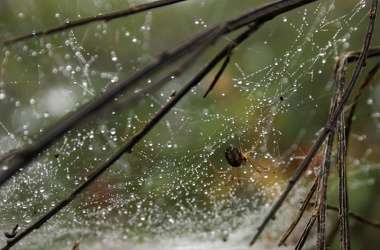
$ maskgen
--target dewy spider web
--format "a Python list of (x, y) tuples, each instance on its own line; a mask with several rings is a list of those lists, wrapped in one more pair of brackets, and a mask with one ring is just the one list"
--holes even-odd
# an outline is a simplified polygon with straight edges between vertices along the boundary
[[(214, 88), (205, 99), (201, 99), (218, 68), (174, 108), (133, 150), (132, 154), (123, 157), (67, 207), (17, 245), (18, 249), (68, 248), (83, 236), (81, 248), (87, 248), (164, 247), (232, 247), (247, 246), (253, 231), (263, 215), (280, 194), (288, 179), (294, 172), (298, 158), (302, 158), (308, 150), (315, 133), (325, 124), (331, 92), (333, 58), (348, 50), (359, 49), (360, 43), (353, 40), (361, 30), (368, 11), (364, 1), (345, 7), (334, 1), (324, 1), (284, 14), (267, 23), (249, 39), (232, 51), (230, 63)], [(251, 1), (240, 1), (239, 6), (230, 6), (229, 1), (192, 1), (107, 22), (95, 22), (80, 27), (2, 47), (0, 95), (1, 103), (1, 153), (32, 142), (63, 115), (79, 107), (114, 84), (125, 75), (139, 69), (163, 50), (220, 21), (254, 7)], [(201, 63), (187, 68), (184, 75), (174, 78), (159, 90), (141, 97), (131, 108), (114, 112), (106, 118), (96, 119), (71, 131), (44, 152), (20, 173), (1, 187), (1, 217), (0, 232), (11, 231), (17, 223), (21, 230), (50, 209), (123, 144), (178, 92), (183, 83), (201, 67)], [(62, 1), (56, 5), (30, 9), (14, 1), (4, 4), (3, 12), (2, 39), (18, 34), (48, 27), (78, 18), (125, 8), (137, 1), (108, 3), (100, 1), (73, 4)], [(223, 151), (228, 144), (238, 145), (239, 137), (246, 152), (260, 140), (259, 148), (251, 156), (261, 165), (270, 165), (280, 149), (281, 158), (276, 165), (277, 174), (258, 174), (248, 165), (243, 167), (243, 191), (235, 185), (222, 186), (229, 176), (216, 177), (208, 162), (208, 156), (219, 169), (228, 168)], [(262, 244), (278, 238), (286, 223), (286, 216), (279, 215)], [(367, 174), (373, 167), (372, 152), (358, 152), (351, 162), (365, 162), (367, 166), (353, 175)], [(369, 98), (367, 104), (373, 107), (372, 120), (378, 139), (378, 105)], [(117, 99), (120, 103), (129, 95), (141, 90), (164, 70)], [(299, 202), (305, 192), (301, 185), (290, 197), (289, 203)], [(230, 33), (215, 45), (215, 51), (236, 36)], [(375, 180), (367, 178), (356, 185), (367, 186)], [(281, 214), (291, 214), (295, 211), (284, 210)], [(313, 168), (307, 173), (313, 177)], [(308, 183), (312, 177), (302, 181)], [(207, 62), (209, 55), (202, 58)]]

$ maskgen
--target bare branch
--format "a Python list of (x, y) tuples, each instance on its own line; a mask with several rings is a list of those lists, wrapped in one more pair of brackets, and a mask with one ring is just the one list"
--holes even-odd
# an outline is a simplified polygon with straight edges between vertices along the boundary
[(300, 207), (299, 212), (296, 218), (292, 223), (279, 242), (278, 245), (279, 246), (285, 245), (286, 247), (286, 241), (300, 220), (304, 213), (306, 209), (307, 205), (306, 205), (311, 199), (317, 187), (319, 180), (319, 175), (318, 175), (315, 180), (314, 183), (311, 188), (304, 201), (302, 202), (302, 206)]
[(365, 61), (367, 57), (369, 48), (371, 41), (374, 28), (377, 10), (377, 1), (373, 0), (369, 16), (370, 18), (365, 38), (363, 47), (362, 52), (359, 57), (353, 74), (350, 82), (347, 88), (342, 97), (341, 101), (333, 115), (329, 119), (325, 127), (319, 136), (308, 154), (294, 175), (289, 181), (289, 183), (285, 190), (274, 205), (262, 223), (258, 228), (257, 232), (254, 236), (249, 245), (253, 245), (261, 234), (264, 229), (273, 216), (274, 216), (290, 192), (294, 187), (296, 183), (305, 171), (313, 158), (321, 146), (323, 142), (327, 136), (333, 129), (339, 116), (348, 100), (355, 86), (361, 70), (365, 65)]
[[(313, 217), (318, 216), (318, 228), (317, 245), (317, 249), (324, 249), (325, 241), (324, 243), (325, 237), (325, 211), (327, 203), (327, 198), (328, 180), (331, 161), (332, 149), (333, 151), (334, 133), (332, 129), (328, 135), (326, 146), (323, 155), (323, 161), (320, 172), (320, 179), (318, 189), (317, 201), (317, 205), (315, 206), (315, 210), (312, 216), (312, 220), (313, 222)], [(332, 105), (332, 109), (331, 118), (335, 109), (337, 103), (335, 101)]]
[(1, 42), (3, 45), (7, 45), (11, 44), (34, 37), (50, 34), (69, 29), (80, 26), (85, 25), (92, 22), (99, 21), (109, 21), (118, 18), (141, 12), (148, 10), (157, 8), (181, 2), (187, 0), (161, 0), (153, 2), (139, 5), (135, 6), (122, 10), (109, 13), (101, 14), (95, 15), (97, 16), (88, 17), (72, 21), (66, 20), (64, 24), (60, 25), (50, 28), (44, 29), (15, 37), (7, 39)]
[(319, 215), (320, 208), (318, 204), (316, 203), (315, 203), (313, 211), (307, 224), (300, 238), (295, 247), (296, 250), (298, 250), (302, 249), (306, 241), (315, 222)]
[[(348, 214), (348, 195), (347, 190), (346, 167), (346, 147), (347, 143), (345, 131), (345, 125), (344, 112), (342, 112), (338, 120), (336, 129), (338, 142), (338, 159), (337, 164), (339, 180), (339, 213), (340, 231), (341, 249), (350, 249), (350, 240)], [(340, 102), (340, 98), (342, 94), (344, 85), (347, 68), (347, 60), (342, 61), (338, 61), (342, 64), (338, 66), (337, 65), (336, 80), (339, 84), (339, 91), (337, 94), (337, 102)], [(324, 242), (326, 242), (326, 235), (324, 235)], [(324, 209), (327, 209), (327, 204), (326, 204)], [(327, 198), (325, 202), (327, 202)]]
[(215, 77), (212, 83), (211, 83), (209, 87), (205, 93), (203, 97), (203, 98), (207, 97), (208, 93), (211, 92), (214, 87), (222, 74), (224, 71), (230, 60), (232, 51), (232, 49), (237, 45), (231, 44), (231, 47), (228, 54), (225, 59), (221, 67), (215, 76)]
[[(350, 216), (361, 222), (369, 225), (380, 229), (380, 221), (377, 221), (364, 216), (352, 211), (350, 211), (348, 212), (349, 216)], [(339, 211), (339, 207), (334, 205), (328, 204), (327, 207), (327, 209), (337, 211)], [(309, 206), (314, 206), (315, 202), (311, 201), (313, 202), (309, 202)]]

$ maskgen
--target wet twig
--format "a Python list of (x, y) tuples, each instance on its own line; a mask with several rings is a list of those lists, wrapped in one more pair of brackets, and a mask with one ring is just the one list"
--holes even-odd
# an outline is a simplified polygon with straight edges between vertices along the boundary
[(43, 29), (38, 31), (31, 32), (27, 34), (22, 35), (10, 38), (3, 41), (2, 42), (3, 45), (8, 45), (25, 40), (31, 38), (46, 35), (52, 34), (57, 32), (69, 29), (88, 24), (89, 23), (97, 21), (110, 21), (117, 18), (124, 17), (141, 12), (148, 10), (157, 8), (173, 4), (180, 2), (187, 1), (185, 0), (161, 0), (153, 2), (135, 6), (122, 10), (109, 13), (99, 14), (95, 16), (83, 18), (76, 20), (70, 21), (66, 20), (64, 24), (60, 25), (50, 28)]
[(222, 74), (224, 71), (230, 60), (232, 52), (232, 49), (237, 45), (231, 44), (231, 46), (227, 55), (225, 58), (225, 60), (222, 65), (221, 67), (215, 76), (214, 79), (207, 90), (203, 96), (203, 98), (206, 98), (209, 92), (211, 92), (214, 87)]
[[(351, 211), (349, 211), (348, 214), (351, 217), (356, 219), (356, 220), (373, 227), (378, 228), (380, 229), (380, 221), (377, 221), (373, 219), (369, 218), (355, 212)], [(328, 204), (327, 205), (327, 209), (337, 211), (339, 211), (339, 207), (334, 205)], [(309, 206), (314, 206), (315, 202), (311, 201), (310, 203), (309, 201)]]
[[(317, 243), (317, 249), (325, 249), (325, 245), (326, 227), (325, 229), (326, 221), (327, 193), (328, 187), (328, 181), (330, 170), (331, 162), (331, 158), (333, 147), (335, 132), (334, 130), (330, 130), (332, 131), (329, 133), (323, 155), (323, 162), (321, 168), (320, 175), (320, 179), (318, 187), (317, 200), (313, 214), (309, 222), (313, 222), (310, 224), (308, 224), (310, 231), (312, 225), (314, 222), (316, 217), (318, 218)], [(334, 91), (330, 108), (329, 117), (331, 118), (336, 110), (339, 104), (343, 90), (344, 79), (345, 75), (338, 74), (337, 72), (340, 72), (340, 68), (346, 66), (346, 64), (340, 67), (336, 67), (335, 78)], [(302, 238), (301, 245), (296, 245), (299, 247), (296, 249), (301, 249), (303, 245), (306, 241), (306, 238)], [(345, 69), (343, 72), (346, 73)], [(341, 115), (339, 113), (339, 118)]]
[[(336, 79), (336, 86), (343, 86), (345, 76), (347, 68), (347, 63), (352, 62), (357, 59), (361, 52), (357, 51), (355, 52), (349, 52), (339, 57), (337, 61), (335, 69)], [(310, 218), (296, 246), (296, 249), (301, 249), (306, 241), (307, 237), (311, 230), (313, 225), (319, 214), (320, 207), (313, 201), (314, 209)], [(379, 62), (370, 72), (362, 83), (360, 88), (357, 94), (354, 99), (353, 104), (356, 104), (365, 87), (372, 81), (376, 74), (379, 69)], [(300, 212), (295, 220), (279, 242), (279, 246), (284, 245), (287, 238), (291, 233), (295, 227), (298, 223), (304, 211), (306, 205), (304, 202), (301, 208), (300, 207)], [(340, 220), (340, 223), (343, 223), (344, 228), (342, 234), (346, 233), (345, 242), (345, 246), (349, 245), (348, 220), (347, 217), (344, 221)], [(341, 210), (344, 210), (344, 214), (353, 215), (354, 213), (348, 211), (347, 198), (342, 197), (343, 201)], [(373, 48), (369, 50), (368, 57), (378, 56), (379, 52), (378, 48)], [(315, 188), (315, 182), (307, 197), (304, 201), (310, 200), (312, 190)], [(325, 203), (326, 209), (332, 209), (332, 206)], [(338, 92), (333, 95), (337, 97), (335, 101), (340, 99), (339, 98)], [(343, 190), (339, 193), (346, 196), (346, 191)], [(353, 113), (354, 105), (352, 105), (350, 109), (351, 113)], [(337, 206), (336, 208), (337, 212), (339, 210)], [(338, 162), (338, 166), (342, 164)], [(340, 188), (345, 189), (345, 186)], [(343, 117), (343, 111), (341, 115)], [(345, 150), (341, 151), (345, 153)], [(339, 161), (341, 161), (345, 158), (343, 158)], [(369, 219), (365, 220), (369, 222)], [(341, 137), (341, 132), (339, 132)], [(340, 181), (344, 181), (345, 177), (344, 179)], [(346, 217), (348, 215), (343, 215)], [(332, 145), (329, 146), (332, 148)]]
[(346, 148), (347, 142), (345, 134), (345, 125), (344, 112), (342, 112), (337, 125), (338, 149), (338, 160), (337, 160), (339, 180), (339, 211), (340, 229), (341, 249), (350, 249), (350, 235), (348, 215), (349, 208), (348, 205), (348, 198), (346, 166)]
[[(350, 248), (350, 235), (349, 231), (348, 210), (348, 195), (347, 190), (346, 167), (346, 147), (347, 143), (345, 133), (345, 123), (344, 112), (342, 112), (338, 120), (336, 132), (337, 132), (338, 147), (337, 151), (337, 164), (339, 180), (339, 215), (340, 237), (341, 242), (340, 245), (342, 250)], [(339, 104), (341, 96), (343, 92), (343, 87), (345, 82), (347, 69), (347, 60), (343, 59), (342, 61), (338, 60), (335, 74), (339, 90), (337, 97), (337, 101)], [(326, 235), (324, 235), (324, 243), (326, 243)], [(327, 198), (326, 203), (325, 209), (327, 209)], [(320, 247), (326, 247), (326, 244)]]
[(307, 205), (311, 199), (315, 192), (315, 191), (317, 188), (319, 180), (319, 175), (318, 175), (315, 180), (311, 188), (306, 197), (299, 210), (299, 212), (296, 218), (292, 223), (291, 225), (282, 237), (278, 244), (278, 246), (282, 246), (282, 245), (286, 246), (286, 241), (287, 239), (293, 231), (302, 217), (307, 207)]
[(289, 183), (285, 190), (278, 199), (272, 208), (258, 228), (250, 243), (250, 246), (254, 244), (268, 223), (273, 217), (281, 206), (288, 195), (307, 168), (311, 161), (322, 145), (325, 139), (330, 133), (334, 128), (339, 117), (351, 94), (353, 90), (356, 85), (358, 78), (362, 69), (365, 65), (365, 61), (367, 57), (369, 48), (371, 41), (374, 28), (376, 15), (377, 11), (377, 1), (373, 0), (372, 3), (369, 16), (369, 22), (364, 41), (363, 45), (362, 52), (359, 57), (355, 67), (354, 72), (348, 85), (344, 93), (338, 106), (335, 111), (329, 119), (326, 125), (320, 134), (312, 147), (310, 151), (301, 164), (297, 171), (294, 175), (289, 181)]
[(83, 238), (83, 235), (79, 240), (75, 241), (73, 246), (72, 249), (73, 250), (79, 250), (80, 249), (79, 246), (80, 248), (80, 243)]

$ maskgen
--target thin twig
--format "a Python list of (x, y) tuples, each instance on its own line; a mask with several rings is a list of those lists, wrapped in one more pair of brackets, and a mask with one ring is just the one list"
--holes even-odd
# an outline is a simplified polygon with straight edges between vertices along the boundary
[(2, 45), (7, 45), (11, 44), (34, 37), (50, 34), (69, 29), (80, 26), (85, 25), (92, 22), (99, 21), (109, 21), (117, 18), (124, 17), (129, 15), (134, 14), (148, 10), (157, 8), (181, 2), (187, 0), (161, 0), (131, 7), (126, 9), (108, 13), (103, 14), (99, 14), (95, 16), (87, 17), (72, 21), (66, 20), (65, 23), (51, 28), (48, 28), (22, 35), (10, 38), (2, 41)]
[[(348, 214), (351, 217), (361, 222), (380, 229), (380, 221), (378, 221), (374, 220), (352, 211), (349, 211)], [(328, 204), (327, 207), (327, 209), (332, 210), (339, 212), (339, 207), (334, 205)], [(311, 201), (310, 203), (309, 201), (309, 206), (314, 206), (315, 202)]]
[[(340, 58), (342, 57), (346, 57), (347, 62), (350, 63), (356, 61), (360, 56), (362, 51), (350, 51), (352, 52), (348, 52), (338, 57), (338, 60), (342, 59)], [(375, 46), (377, 47), (373, 47), (368, 50), (367, 58), (371, 58), (376, 57), (380, 55), (380, 46)], [(334, 66), (337, 67), (337, 65)], [(350, 56), (347, 56), (348, 55)]]
[(358, 78), (360, 74), (362, 67), (364, 67), (373, 33), (375, 22), (377, 10), (377, 1), (372, 1), (372, 5), (370, 11), (370, 18), (364, 41), (363, 46), (362, 52), (359, 57), (349, 84), (345, 92), (339, 105), (334, 113), (330, 118), (308, 154), (303, 161), (297, 171), (294, 175), (289, 181), (289, 183), (285, 190), (278, 199), (277, 201), (264, 219), (264, 220), (258, 228), (256, 233), (250, 243), (250, 246), (254, 244), (268, 223), (273, 217), (297, 182), (307, 168), (313, 158), (323, 143), (326, 137), (333, 129), (340, 114), (343, 110), (344, 105), (346, 104), (356, 84)]
[(49, 130), (42, 135), (33, 143), (16, 150), (12, 156), (7, 155), (7, 161), (0, 161), (6, 164), (0, 176), (0, 186), (1, 186), (34, 158), (51, 145), (60, 137), (78, 124), (89, 121), (86, 119), (101, 109), (107, 104), (111, 102), (124, 91), (138, 83), (141, 80), (148, 77), (156, 72), (178, 60), (194, 52), (200, 47), (208, 47), (212, 45), (221, 37), (225, 34), (247, 25), (255, 23), (259, 23), (267, 21), (278, 15), (316, 0), (289, 0), (287, 1), (279, 1), (265, 5), (257, 9), (248, 11), (244, 13), (206, 29), (193, 37), (164, 52), (148, 65), (122, 79), (105, 92), (91, 100), (76, 111), (68, 115)]
[(209, 92), (211, 92), (214, 87), (222, 74), (224, 71), (230, 60), (232, 52), (232, 49), (237, 45), (231, 44), (231, 46), (229, 50), (229, 52), (226, 57), (224, 62), (223, 63), (221, 67), (215, 76), (214, 80), (213, 81), (210, 85), (206, 92), (205, 93), (203, 97), (204, 98), (206, 98)]
[[(351, 128), (352, 122), (352, 118), (360, 97), (363, 93), (365, 89), (369, 86), (374, 79), (378, 72), (380, 68), (380, 62), (375, 65), (367, 75), (360, 85), (359, 89), (356, 94), (352, 102), (349, 106), (349, 108), (345, 108), (345, 111), (349, 110), (348, 115), (346, 119), (345, 134), (346, 141), (346, 145), (348, 145), (349, 135)], [(327, 240), (327, 244), (329, 244), (338, 230), (337, 230), (340, 226), (341, 221), (339, 216), (339, 220), (335, 224), (334, 228), (336, 228), (337, 229), (330, 230), (330, 234), (327, 238), (330, 240)], [(350, 52), (351, 56), (347, 58), (345, 54), (343, 57), (346, 57), (347, 62), (351, 61), (350, 57), (351, 58), (355, 57), (360, 55), (360, 52), (356, 51), (358, 52)], [(367, 59), (368, 57), (374, 56), (378, 53), (377, 48), (370, 49)], [(335, 67), (338, 68), (338, 62)], [(350, 215), (351, 212), (348, 211), (348, 215)], [(337, 62), (341, 61), (338, 58)], [(346, 225), (348, 231), (348, 224), (347, 226)], [(341, 239), (342, 237), (342, 232), (341, 234)], [(348, 206), (347, 205), (347, 210), (348, 210)]]
[(345, 125), (344, 112), (342, 112), (338, 122), (337, 130), (338, 142), (338, 160), (339, 186), (339, 211), (340, 229), (341, 249), (345, 250), (350, 249), (350, 235), (348, 215), (349, 208), (348, 205), (348, 192), (347, 188), (346, 167), (346, 148), (347, 142), (345, 134)]
[(360, 97), (363, 93), (366, 87), (367, 87), (372, 83), (380, 68), (380, 62), (378, 62), (370, 71), (360, 85), (360, 86), (349, 110), (349, 113), (347, 117), (347, 126), (345, 126), (345, 122), (344, 117), (342, 113), (338, 127), (338, 162), (339, 184), (339, 219), (340, 231), (341, 249), (350, 249), (350, 237), (348, 215), (349, 217), (350, 213), (348, 206), (347, 188), (346, 169), (346, 164), (345, 160), (346, 152), (346, 145), (348, 145), (348, 141), (349, 135), (351, 129), (352, 121), (353, 116)]
[[(353, 218), (361, 222), (380, 229), (380, 221), (378, 221), (368, 218), (364, 216), (351, 211), (348, 211), (348, 215)], [(316, 210), (316, 202), (311, 201), (311, 202), (308, 203), (308, 206), (314, 206), (314, 209), (311, 217), (308, 223), (308, 225), (314, 223), (316, 216), (317, 215), (313, 214), (319, 210)], [(296, 246), (295, 249), (302, 249), (304, 242), (300, 242), (302, 238), (302, 240), (307, 240), (302, 236), (301, 236), (299, 241)], [(339, 212), (339, 208), (340, 207), (329, 204), (327, 204), (327, 209), (329, 210), (333, 210)], [(306, 230), (305, 228), (304, 232), (304, 234)], [(305, 227), (308, 228), (308, 227), (309, 226)]]
[[(331, 158), (332, 152), (335, 133), (333, 130), (329, 135), (323, 157), (323, 162), (321, 172), (321, 177), (320, 181), (318, 194), (317, 199), (318, 206), (315, 206), (319, 209), (318, 214), (317, 241), (317, 249), (325, 249), (326, 245), (326, 220), (327, 198), (328, 182), (329, 174), (331, 163)], [(351, 57), (351, 53), (347, 53), (339, 57), (336, 63), (335, 68), (334, 94), (333, 94), (329, 114), (330, 117), (334, 112), (339, 104), (343, 90), (343, 87), (345, 82), (347, 67), (347, 58)], [(340, 119), (338, 118), (338, 124)]]
[(83, 239), (83, 235), (79, 240), (75, 241), (73, 246), (72, 249), (73, 250), (79, 250), (79, 246), (82, 239)]
[(288, 229), (284, 234), (278, 244), (278, 246), (282, 246), (282, 245), (286, 246), (286, 241), (302, 217), (307, 207), (307, 205), (311, 199), (318, 185), (319, 180), (319, 176), (318, 174), (312, 186), (305, 199), (302, 203), (301, 207), (299, 208), (299, 212), (296, 218)]
[[(348, 61), (352, 61), (352, 58), (357, 58), (360, 53), (356, 52), (349, 52), (349, 53), (342, 55), (338, 61), (335, 68), (336, 70), (335, 74), (336, 74), (337, 83), (336, 86), (342, 86), (345, 77), (345, 73), (347, 68), (346, 65)], [(316, 218), (316, 214), (319, 214), (319, 207), (315, 206), (312, 215), (301, 236), (299, 241), (298, 241), (295, 249), (301, 249), (306, 241), (307, 237), (310, 232), (311, 228), (314, 223)], [(300, 220), (302, 213), (300, 213), (297, 218), (292, 224), (288, 230), (284, 235), (279, 244), (279, 246), (285, 244), (285, 240), (289, 235), (295, 226), (295, 222)], [(347, 235), (349, 235), (348, 228), (345, 230)], [(326, 204), (326, 208), (328, 209), (330, 205)], [(346, 237), (346, 241), (349, 245), (349, 239), (348, 241)], [(372, 79), (374, 72), (371, 73)], [(304, 209), (304, 203), (301, 209)], [(346, 227), (349, 225), (346, 221)], [(373, 50), (371, 55), (374, 55)], [(339, 160), (338, 161), (338, 165), (340, 165)], [(336, 93), (334, 96), (338, 96)], [(330, 148), (333, 146), (331, 144)], [(341, 115), (343, 115), (343, 111)], [(346, 206), (348, 210), (348, 206)], [(366, 77), (369, 78), (369, 76)], [(336, 99), (339, 100), (339, 98)]]
[[(326, 145), (323, 156), (323, 162), (321, 168), (320, 174), (320, 178), (318, 192), (316, 210), (313, 214), (312, 218), (315, 212), (318, 216), (318, 228), (317, 245), (316, 249), (322, 249), (325, 244), (324, 240), (325, 238), (325, 222), (326, 220), (325, 215), (325, 211), (327, 203), (327, 198), (328, 180), (331, 161), (331, 157), (333, 148), (334, 136), (334, 131), (332, 130), (328, 135), (328, 137)], [(334, 111), (334, 109), (336, 102), (332, 106)], [(332, 111), (331, 117), (334, 113)]]
[(310, 218), (297, 243), (295, 247), (295, 250), (298, 250), (302, 249), (308, 237), (315, 222), (319, 215), (320, 207), (317, 203), (315, 203), (313, 211)]
[[(341, 241), (340, 246), (342, 250), (348, 250), (350, 247), (350, 236), (348, 214), (348, 193), (347, 189), (346, 166), (346, 147), (347, 143), (345, 133), (345, 125), (344, 112), (342, 112), (338, 120), (336, 132), (337, 132), (338, 147), (337, 162), (339, 181), (339, 212), (340, 234), (340, 239)], [(343, 60), (341, 66), (338, 66), (337, 77), (339, 84), (338, 102), (340, 101), (340, 97), (343, 91), (343, 87), (347, 70), (347, 60)]]

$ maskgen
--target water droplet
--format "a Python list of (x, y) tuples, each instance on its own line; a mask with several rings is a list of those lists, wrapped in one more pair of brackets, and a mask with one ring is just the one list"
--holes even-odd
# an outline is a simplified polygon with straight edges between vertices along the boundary
[(5, 91), (2, 89), (0, 91), (0, 100), (4, 100), (6, 97)]
[(320, 167), (317, 165), (315, 165), (314, 168), (314, 173), (319, 173)]
[(115, 62), (115, 61), (119, 60), (118, 59), (115, 52), (113, 51), (111, 51), (111, 60)]
[(323, 56), (327, 53), (326, 52), (325, 48), (321, 48), (319, 51), (319, 56)]

